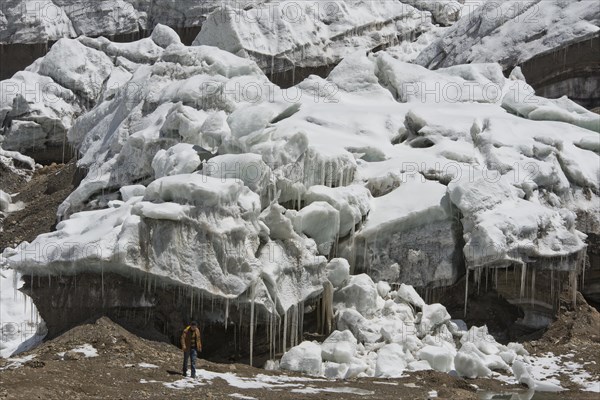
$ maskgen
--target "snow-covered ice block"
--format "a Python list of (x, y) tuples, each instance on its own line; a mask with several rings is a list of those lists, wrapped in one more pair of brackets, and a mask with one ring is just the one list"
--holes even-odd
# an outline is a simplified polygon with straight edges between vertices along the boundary
[(156, 178), (160, 178), (173, 175), (188, 174), (197, 170), (201, 163), (201, 161), (197, 151), (192, 144), (179, 143), (167, 150), (161, 150), (156, 153), (152, 162), (152, 166)]
[(364, 316), (371, 316), (380, 308), (379, 297), (376, 286), (372, 279), (367, 274), (360, 274), (362, 275), (351, 276), (347, 285), (335, 292), (334, 297), (334, 303), (342, 304), (345, 307), (354, 307), (358, 312)]
[(423, 309), (425, 305), (425, 301), (421, 297), (416, 291), (413, 286), (402, 283), (396, 293), (396, 301), (400, 300), (409, 303), (418, 308)]
[(481, 358), (475, 354), (461, 350), (455, 355), (454, 364), (457, 372), (460, 376), (472, 379), (491, 376), (492, 372), (485, 364)]
[(299, 233), (303, 233), (316, 241), (320, 254), (328, 255), (333, 247), (336, 243), (338, 237), (340, 216), (339, 211), (326, 202), (319, 201), (311, 204), (300, 211), (294, 221), (294, 226)]
[(286, 370), (305, 373), (309, 374), (318, 375), (321, 373), (322, 362), (321, 353), (321, 347), (318, 343), (305, 341), (299, 345), (287, 351), (282, 357), (280, 363), (280, 368)]
[(423, 305), (422, 312), (420, 324), (420, 331), (423, 333), (428, 332), (441, 325), (448, 323), (451, 319), (451, 317), (444, 306), (440, 304), (433, 304), (429, 305)]
[(379, 350), (377, 354), (377, 360), (375, 374), (376, 377), (385, 378), (398, 378), (403, 374), (407, 366), (406, 357), (402, 346), (396, 343), (392, 343), (386, 345)]
[(146, 187), (142, 185), (132, 185), (128, 186), (124, 186), (119, 189), (119, 191), (121, 195), (121, 197), (124, 202), (128, 202), (130, 200), (135, 197), (142, 197), (145, 195)]
[(433, 369), (437, 371), (444, 372), (448, 372), (454, 369), (454, 353), (443, 347), (437, 346), (428, 345), (421, 349), (417, 353), (417, 358), (422, 360), (426, 360)]
[(357, 348), (357, 343), (356, 339), (350, 331), (347, 330), (342, 332), (338, 331), (334, 331), (321, 345), (322, 353), (322, 359), (325, 361), (330, 361), (338, 363), (351, 363), (355, 355)]
[(359, 223), (368, 215), (370, 210), (371, 194), (365, 187), (356, 185), (346, 187), (332, 188), (325, 186), (314, 186), (308, 189), (303, 198), (307, 205), (317, 201), (324, 201), (328, 203), (338, 210), (340, 215), (339, 237), (344, 237), (350, 234)]
[(327, 278), (332, 284), (336, 288), (340, 288), (344, 286), (348, 281), (350, 277), (350, 268), (349, 264), (347, 260), (342, 258), (337, 258), (331, 260), (326, 267)]

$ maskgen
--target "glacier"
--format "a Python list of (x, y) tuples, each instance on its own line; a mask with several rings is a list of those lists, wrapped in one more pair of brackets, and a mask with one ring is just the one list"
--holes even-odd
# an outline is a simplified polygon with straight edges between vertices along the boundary
[[(600, 235), (600, 117), (566, 98), (548, 99), (537, 96), (518, 67), (506, 78), (503, 72), (514, 60), (476, 58), (444, 61), (431, 71), (418, 63), (434, 52), (465, 23), (459, 17), (460, 2), (444, 2), (446, 13), (418, 2), (336, 2), (345, 11), (337, 22), (320, 14), (302, 24), (255, 25), (263, 3), (242, 11), (223, 6), (210, 11), (193, 46), (185, 46), (174, 29), (158, 23), (149, 37), (126, 43), (79, 35), (66, 21), (49, 53), (2, 84), (0, 118), (13, 124), (1, 137), (0, 161), (35, 168), (35, 161), (16, 152), (53, 149), (64, 159), (75, 151), (84, 178), (59, 208), (57, 230), (1, 253), (3, 310), (21, 308), (25, 298), (7, 298), (8, 272), (24, 280), (21, 290), (33, 299), (52, 337), (99, 312), (134, 321), (175, 340), (182, 322), (195, 317), (208, 333), (210, 348), (226, 342), (253, 361), (257, 350), (281, 357), (280, 368), (341, 379), (366, 376), (397, 377), (408, 371), (433, 369), (472, 378), (512, 374), (533, 389), (560, 390), (535, 381), (527, 371), (533, 361), (518, 344), (500, 345), (484, 327), (459, 328), (444, 306), (421, 296), (465, 281), (465, 314), (470, 293), (489, 284), (524, 313), (523, 324), (536, 328), (547, 326), (558, 306), (558, 294), (567, 287), (574, 296), (589, 264), (586, 255), (591, 235)], [(312, 75), (287, 89), (272, 82), (272, 74), (290, 67), (316, 67), (326, 64), (333, 68), (326, 78)], [(305, 324), (315, 325), (326, 340), (321, 344), (303, 341)], [(10, 197), (0, 193), (0, 212), (10, 210)], [(139, 20), (116, 28), (116, 32), (135, 30)], [(573, 15), (587, 19), (587, 11), (577, 7)], [(411, 39), (398, 42), (399, 31)], [(545, 294), (539, 288), (547, 283), (551, 289)]]

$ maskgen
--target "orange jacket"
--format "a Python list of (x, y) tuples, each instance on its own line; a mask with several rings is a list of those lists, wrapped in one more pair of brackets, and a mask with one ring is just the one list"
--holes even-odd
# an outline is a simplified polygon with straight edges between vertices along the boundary
[(202, 350), (202, 346), (201, 342), (200, 331), (197, 327), (195, 328), (189, 326), (184, 329), (181, 338), (181, 346), (184, 351), (189, 351), (192, 346), (193, 340), (195, 340), (197, 350), (200, 351)]

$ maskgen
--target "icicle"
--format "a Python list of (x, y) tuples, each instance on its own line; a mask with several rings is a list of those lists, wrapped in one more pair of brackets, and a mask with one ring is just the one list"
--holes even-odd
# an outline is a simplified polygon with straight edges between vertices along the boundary
[(554, 308), (555, 289), (554, 291), (555, 286), (554, 277), (554, 269), (551, 269), (551, 300)]
[(286, 310), (284, 314), (283, 329), (282, 351), (284, 354), (287, 350), (287, 335), (288, 315), (288, 310)]
[(226, 299), (225, 312), (225, 330), (227, 331), (228, 326), (229, 312), (229, 298)]
[(465, 290), (464, 309), (464, 318), (468, 317), (467, 316), (468, 295), (469, 273), (469, 268), (467, 267), (466, 271), (465, 286)]
[(534, 266), (532, 269), (532, 275), (531, 294), (531, 304), (533, 307), (534, 303), (535, 295), (536, 275), (536, 269)]
[(299, 321), (298, 325), (299, 329), (299, 337), (300, 343), (303, 342), (303, 335), (304, 315), (304, 309), (305, 309), (304, 305), (304, 301), (302, 301), (301, 303), (300, 301), (299, 314)]
[(495, 287), (494, 287), (496, 291), (498, 288), (498, 273), (499, 269), (497, 268), (495, 268), (495, 272), (494, 283)]
[(101, 270), (101, 297), (103, 301), (103, 305), (104, 303), (104, 268), (102, 265)]
[(527, 267), (526, 263), (523, 263), (521, 269), (521, 278), (520, 295), (521, 300), (524, 297), (525, 293), (525, 285), (526, 281)]
[(194, 289), (190, 290), (190, 318), (193, 318), (194, 310), (194, 303), (193, 305), (194, 294), (193, 290)]
[(255, 321), (254, 323), (255, 303), (255, 298), (254, 300), (255, 292), (254, 294), (255, 289), (253, 285), (250, 289), (251, 303), (250, 308), (250, 342), (250, 366), (254, 365), (253, 364), (253, 357), (254, 335), (254, 329)]
[(574, 310), (576, 309), (577, 301), (577, 292), (578, 288), (577, 281), (577, 271), (575, 270), (569, 272), (570, 285), (571, 285), (572, 306)]
[(330, 281), (325, 281), (324, 285), (324, 289), (322, 299), (321, 320), (323, 329), (321, 333), (327, 335), (331, 333), (333, 326), (333, 296), (334, 290), (333, 286)]

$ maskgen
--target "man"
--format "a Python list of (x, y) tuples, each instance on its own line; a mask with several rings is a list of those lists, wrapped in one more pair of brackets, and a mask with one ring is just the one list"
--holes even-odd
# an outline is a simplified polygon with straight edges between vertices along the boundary
[(183, 376), (187, 376), (187, 369), (188, 359), (190, 359), (191, 367), (191, 377), (195, 379), (196, 373), (195, 362), (196, 364), (197, 353), (202, 351), (202, 347), (200, 335), (200, 330), (198, 329), (196, 321), (192, 321), (189, 326), (185, 328), (181, 337), (181, 345), (184, 353), (183, 372)]

